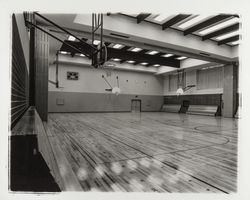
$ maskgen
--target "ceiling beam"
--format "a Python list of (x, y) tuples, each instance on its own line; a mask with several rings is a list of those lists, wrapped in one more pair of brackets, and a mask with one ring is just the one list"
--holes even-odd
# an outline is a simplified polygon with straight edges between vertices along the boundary
[(125, 46), (120, 49), (125, 51), (131, 48), (131, 46)]
[(104, 42), (105, 46), (108, 46), (112, 43), (109, 42)]
[(234, 24), (230, 26), (224, 28), (208, 34), (203, 36), (202, 39), (203, 41), (211, 38), (225, 34), (231, 32), (235, 31), (239, 29), (239, 23), (235, 23), (237, 24)]
[(137, 25), (138, 24), (144, 20), (149, 16), (152, 14), (150, 13), (142, 13), (140, 14), (136, 17), (137, 21)]
[(232, 42), (239, 40), (239, 35), (234, 36), (229, 38), (227, 38), (218, 42), (218, 45), (220, 45)]
[(187, 35), (192, 33), (196, 31), (207, 27), (221, 21), (232, 17), (232, 15), (229, 15), (221, 14), (216, 16), (215, 16), (209, 19), (195, 25), (191, 27), (184, 31), (184, 35)]
[[(166, 58), (156, 55), (152, 55), (146, 54), (144, 53), (148, 50), (142, 50), (140, 54), (140, 52), (136, 52), (128, 51), (129, 46), (126, 46), (121, 49), (115, 49), (111, 47), (107, 47), (107, 54), (109, 59), (113, 58), (117, 58), (125, 61), (130, 60), (132, 60), (138, 63), (146, 62), (152, 64), (156, 64), (169, 66), (179, 68), (180, 64), (179, 60), (178, 60), (171, 58)], [(76, 54), (77, 53), (84, 52), (89, 53), (89, 49), (84, 49), (86, 48), (82, 47), (80, 42), (70, 41), (67, 40), (64, 42), (69, 43), (77, 49), (79, 49), (79, 51), (74, 50), (76, 49), (71, 48), (65, 44), (61, 45), (60, 51), (64, 51)]]
[(136, 53), (140, 54), (144, 54), (150, 50), (147, 49), (143, 49), (140, 51)]
[(108, 54), (110, 57), (117, 58), (124, 60), (133, 60), (138, 63), (146, 62), (152, 64), (152, 65), (155, 64), (163, 65), (178, 68), (180, 67), (180, 61), (172, 58), (166, 58), (154, 55), (145, 54), (141, 54), (137, 52), (127, 51), (112, 48), (108, 48)]
[[(197, 50), (193, 51), (189, 50), (188, 51), (184, 48), (178, 50), (171, 47), (172, 48), (165, 46), (159, 46), (159, 44), (146, 43), (142, 43), (137, 41), (134, 41), (126, 40), (107, 35), (104, 35), (102, 40), (113, 43), (117, 43), (125, 45), (130, 48), (130, 47), (135, 46), (145, 49), (153, 49), (157, 51), (162, 52), (170, 53), (172, 54), (185, 56), (189, 58), (193, 58), (210, 62), (214, 62), (226, 64), (230, 63), (233, 60), (227, 56), (221, 55), (223, 56), (218, 56), (217, 54), (213, 53), (207, 53), (203, 48), (202, 52), (206, 52), (206, 56), (205, 54), (201, 54), (201, 50)], [(88, 38), (92, 38), (91, 33), (85, 31), (81, 31), (74, 29), (68, 29), (75, 32), (75, 34), (80, 34), (84, 37)], [(65, 34), (62, 32), (57, 30), (52, 27), (48, 27), (51, 32), (61, 34)]]
[(140, 62), (137, 61), (132, 64), (135, 65), (136, 65), (140, 63)]
[(192, 15), (184, 14), (180, 14), (178, 15), (177, 15), (169, 20), (162, 24), (162, 30), (164, 30), (181, 21), (190, 16)]

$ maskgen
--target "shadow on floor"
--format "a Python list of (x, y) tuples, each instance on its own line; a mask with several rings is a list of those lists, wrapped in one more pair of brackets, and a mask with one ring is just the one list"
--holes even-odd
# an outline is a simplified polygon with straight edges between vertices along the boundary
[(37, 141), (36, 135), (21, 135), (19, 136), (11, 136), (10, 143), (11, 150), (10, 151), (10, 184), (9, 189), (12, 191), (17, 191), (38, 192), (61, 192), (59, 187), (50, 173), (50, 171), (40, 152), (38, 152)]

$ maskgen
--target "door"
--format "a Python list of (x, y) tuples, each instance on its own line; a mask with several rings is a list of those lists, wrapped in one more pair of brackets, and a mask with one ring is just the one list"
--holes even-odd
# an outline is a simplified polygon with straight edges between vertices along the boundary
[(141, 100), (137, 99), (132, 99), (131, 102), (131, 111), (134, 112), (141, 112)]

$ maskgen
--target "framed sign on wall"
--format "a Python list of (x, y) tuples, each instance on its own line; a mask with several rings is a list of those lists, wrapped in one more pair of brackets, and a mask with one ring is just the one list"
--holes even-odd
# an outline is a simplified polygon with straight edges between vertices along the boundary
[(79, 76), (79, 73), (77, 72), (67, 72), (67, 80), (78, 80)]

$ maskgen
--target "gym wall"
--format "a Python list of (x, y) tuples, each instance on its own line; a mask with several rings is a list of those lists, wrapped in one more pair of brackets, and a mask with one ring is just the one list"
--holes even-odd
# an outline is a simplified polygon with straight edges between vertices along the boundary
[(29, 44), (28, 33), (24, 23), (24, 18), (22, 14), (13, 14), (12, 17), (12, 66), (11, 73), (12, 71), (11, 78), (11, 129), (12, 129), (24, 113), (29, 106), (29, 69), (28, 71), (29, 63)]
[[(217, 67), (215, 68), (200, 70), (194, 70), (185, 72), (186, 74), (185, 81), (185, 85), (196, 85), (196, 87), (189, 89), (191, 90), (186, 91), (184, 95), (188, 95), (215, 94), (222, 94), (223, 92), (223, 68), (221, 67)], [(174, 75), (176, 80), (175, 79), (176, 85), (173, 86), (169, 84), (175, 81), (170, 82), (171, 76), (169, 73), (164, 79), (164, 95), (176, 95), (177, 85), (177, 75)], [(171, 78), (174, 79), (174, 77)], [(171, 87), (176, 87), (174, 88)]]
[[(159, 111), (163, 103), (163, 78), (149, 73), (124, 71), (119, 71), (117, 70), (108, 78), (105, 71), (100, 69), (95, 69), (89, 66), (68, 64), (59, 64), (59, 86), (63, 88), (56, 88), (54, 84), (49, 84), (48, 107), (49, 112), (116, 112), (131, 111), (131, 99), (141, 99), (141, 111)], [(118, 96), (104, 90), (110, 88), (101, 75), (105, 75), (112, 87), (117, 86), (116, 76), (118, 75), (119, 79), (119, 85), (121, 89), (121, 94)], [(79, 72), (79, 80), (67, 80), (67, 72)], [(49, 70), (49, 80), (55, 81), (55, 65), (50, 65)]]

